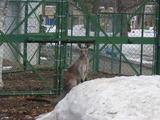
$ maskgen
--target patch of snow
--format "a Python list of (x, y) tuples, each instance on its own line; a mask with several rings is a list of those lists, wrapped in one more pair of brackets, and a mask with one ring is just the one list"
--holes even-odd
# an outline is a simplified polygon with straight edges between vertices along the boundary
[[(128, 32), (128, 36), (131, 37), (142, 37), (142, 29), (135, 29), (131, 30), (131, 32)], [(148, 30), (146, 30), (144, 29), (143, 33), (143, 37), (155, 37), (155, 34), (153, 29), (152, 28)]]
[(13, 68), (12, 66), (3, 66), (3, 68), (1, 69), (5, 70), (9, 70)]
[(160, 89), (160, 76), (132, 76), (128, 77), (122, 76), (123, 77), (105, 78), (97, 79), (85, 82), (75, 87), (68, 93), (64, 99), (57, 104), (54, 110), (48, 113), (38, 116), (36, 120), (160, 120), (160, 94), (159, 96)]
[(47, 60), (47, 58), (45, 57), (40, 57), (41, 60)]
[[(86, 36), (86, 30), (83, 24), (81, 25), (77, 25), (73, 26), (73, 29), (72, 30), (68, 30), (68, 35), (71, 36), (69, 35), (78, 36)], [(72, 32), (72, 33), (71, 34), (71, 32)]]

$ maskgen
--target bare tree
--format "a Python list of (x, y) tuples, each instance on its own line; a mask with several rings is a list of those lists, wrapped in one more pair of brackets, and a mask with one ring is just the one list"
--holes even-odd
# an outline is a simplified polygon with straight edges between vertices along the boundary
[[(115, 4), (114, 6), (115, 12), (120, 13), (124, 13), (129, 12), (135, 10), (135, 8), (136, 8), (145, 1), (143, 0), (115, 0)], [(120, 22), (122, 23), (118, 23), (122, 29), (121, 30), (121, 34), (119, 35), (124, 36), (128, 36), (128, 32), (130, 29), (129, 30), (130, 24), (127, 20), (127, 15), (125, 14), (121, 14), (121, 16), (117, 16), (121, 19)]]

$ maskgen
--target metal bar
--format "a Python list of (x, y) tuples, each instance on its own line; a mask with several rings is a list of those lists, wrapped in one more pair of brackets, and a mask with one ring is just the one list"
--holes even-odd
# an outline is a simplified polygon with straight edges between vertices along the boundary
[(72, 63), (73, 57), (73, 46), (71, 42), (70, 51), (70, 65)]
[(73, 36), (73, 26), (74, 21), (73, 17), (74, 19), (73, 15), (70, 15), (71, 19), (71, 36)]
[[(55, 53), (54, 51), (55, 55), (55, 62), (54, 60), (55, 64), (55, 68), (56, 74), (54, 77), (54, 88), (57, 89), (59, 88), (57, 87), (58, 85), (58, 76), (57, 78), (58, 72), (57, 74), (58, 68), (58, 62), (57, 61), (59, 52), (58, 49), (58, 43), (55, 43)], [(58, 94), (57, 92), (56, 94)]]
[[(27, 41), (29, 43), (33, 42), (34, 43), (39, 43), (43, 42), (53, 43), (59, 41), (65, 42), (68, 43), (75, 43), (80, 42), (85, 43), (90, 42), (88, 43), (93, 43), (106, 44), (104, 43), (108, 44), (110, 43), (111, 45), (110, 41), (115, 44), (155, 44), (156, 42), (155, 38), (149, 37), (142, 37), (144, 38), (138, 37), (107, 37), (109, 38), (103, 37), (96, 37), (88, 36), (90, 37), (80, 36), (73, 36), (75, 37), (69, 36), (65, 37), (61, 39), (56, 38), (56, 33), (29, 33), (27, 34), (26, 34), (6, 35), (6, 40), (4, 40), (2, 35), (0, 35), (0, 42), (6, 42), (10, 43), (11, 42), (18, 43), (22, 43)], [(25, 39), (28, 38), (28, 40)], [(96, 39), (96, 42), (95, 40)]]
[(64, 44), (66, 42), (63, 42), (63, 45), (61, 40), (65, 38), (67, 35), (68, 30), (67, 25), (68, 11), (67, 13), (68, 9), (68, 5), (67, 2), (63, 1), (65, 0), (61, 0), (57, 3), (56, 8), (56, 17), (57, 21), (56, 24), (57, 24), (56, 26), (56, 30), (58, 41), (57, 40), (58, 43), (56, 47), (57, 47), (56, 60), (55, 62), (56, 66), (56, 79), (55, 77), (56, 82), (57, 94), (60, 94), (61, 93), (62, 81), (63, 74), (62, 74), (63, 72), (64, 67), (65, 69), (65, 64), (66, 60), (65, 62), (66, 57), (65, 59), (66, 48)]
[[(35, 12), (34, 13), (34, 14), (37, 19), (39, 23), (41, 22), (39, 18)], [(33, 9), (33, 8), (30, 3), (28, 3), (30, 8), (31, 8), (32, 11)]]
[[(53, 69), (54, 70), (52, 65), (44, 65), (42, 66), (35, 66), (34, 65), (35, 69), (39, 70), (48, 69)], [(3, 71), (4, 75), (6, 73), (11, 73), (20, 72), (24, 72), (24, 69), (18, 68), (20, 69), (10, 70)], [(33, 69), (27, 68), (27, 70), (31, 71)]]
[[(119, 74), (123, 73), (122, 72), (122, 56), (120, 54), (119, 59)], [(122, 52), (122, 44), (120, 44), (120, 49)]]
[(95, 55), (96, 53), (95, 57), (96, 55), (95, 60), (95, 71), (98, 72), (99, 70), (99, 44), (95, 44)]
[(156, 27), (157, 25), (156, 29), (157, 27), (156, 34), (156, 42), (155, 47), (156, 45), (156, 52), (155, 50), (156, 54), (155, 52), (156, 61), (155, 66), (156, 64), (155, 73), (158, 75), (160, 75), (160, 0), (157, 0), (158, 4), (157, 15), (157, 20), (156, 18), (157, 22), (156, 20), (157, 24)]
[[(23, 52), (24, 56), (23, 60), (24, 70), (28, 69), (27, 68), (27, 61), (26, 63), (27, 57), (27, 44), (25, 41), (23, 44)], [(28, 19), (26, 19), (24, 23), (24, 33), (27, 34), (28, 32)], [(25, 17), (28, 16), (28, 2), (26, 2), (25, 5)]]
[(41, 0), (43, 1), (39, 2), (37, 6), (29, 13), (28, 12), (28, 16), (25, 16), (25, 17), (13, 30), (9, 33), (12, 34), (25, 22), (37, 9), (42, 3), (46, 1), (47, 0)]
[[(18, 63), (18, 66), (19, 64), (21, 68), (24, 68), (24, 67), (20, 62), (17, 56), (16, 52), (9, 44), (8, 42), (7, 44), (8, 46), (12, 52), (12, 53), (14, 57)], [(24, 70), (25, 69), (23, 69), (23, 70)]]
[[(53, 89), (48, 82), (49, 81), (45, 81), (47, 80), (34, 68), (28, 60), (26, 60), (26, 61), (28, 65), (32, 70), (40, 79), (48, 88), (52, 90)], [(16, 49), (18, 48), (12, 43), (9, 43), (10, 46), (13, 47), (14, 50), (23, 58), (24, 58), (24, 55), (18, 50), (20, 49)]]
[(93, 48), (94, 54), (93, 54), (91, 50), (91, 54), (93, 55), (92, 58), (93, 58), (92, 63), (92, 72), (95, 72), (95, 67), (96, 57), (98, 56), (95, 56), (96, 52), (95, 44), (93, 44)]
[[(99, 49), (99, 44), (97, 43), (93, 44), (95, 45), (95, 71), (98, 72), (99, 70), (99, 62), (100, 64), (99, 57), (100, 52)], [(96, 38), (101, 37), (99, 35), (100, 31), (96, 26), (95, 30), (96, 28), (95, 34)], [(99, 14), (96, 15), (97, 19), (97, 23), (100, 24), (100, 18)], [(94, 57), (94, 56), (93, 55), (93, 57)]]
[[(40, 51), (41, 46), (39, 45), (37, 49), (36, 49), (34, 53), (31, 57), (29, 61), (30, 62), (31, 62), (37, 52)], [(40, 59), (40, 58), (39, 57), (39, 59)]]
[[(125, 56), (123, 53), (121, 53), (120, 49), (118, 47), (110, 41), (109, 40), (110, 44), (113, 44), (113, 45), (122, 56), (123, 57), (126, 62), (127, 60), (127, 62), (129, 65), (137, 75), (139, 74), (137, 70), (135, 68), (129, 61)], [(96, 26), (97, 27), (98, 27), (103, 34), (108, 38), (108, 35), (106, 33), (96, 21), (94, 17), (91, 18), (92, 24), (93, 22)], [(91, 17), (88, 12), (88, 9), (85, 7), (84, 6), (80, 1), (81, 0), (76, 0), (77, 2), (80, 6), (85, 14)], [(144, 3), (145, 3), (145, 2), (144, 1)]]
[[(23, 68), (23, 67), (15, 54), (17, 54), (15, 52), (9, 44), (7, 42), (7, 44), (12, 52), (13, 55), (16, 60), (17, 60), (19, 65)], [(1, 31), (2, 38), (0, 39), (3, 39), (5, 42), (6, 36), (3, 32), (2, 33)], [(3, 42), (2, 41), (2, 43), (3, 43)]]
[[(140, 61), (140, 75), (142, 75), (143, 69), (143, 44), (141, 44), (141, 48)], [(144, 37), (144, 14), (142, 14), (142, 24), (141, 28), (142, 26), (141, 37)], [(144, 13), (144, 9), (143, 7), (143, 11)]]
[[(9, 0), (9, 2), (42, 2), (44, 0)], [(56, 0), (46, 0), (46, 2), (49, 2), (54, 3), (52, 2), (56, 3), (58, 1)]]
[(55, 92), (53, 91), (16, 91), (12, 92), (0, 92), (0, 96), (13, 96), (26, 95), (55, 95)]

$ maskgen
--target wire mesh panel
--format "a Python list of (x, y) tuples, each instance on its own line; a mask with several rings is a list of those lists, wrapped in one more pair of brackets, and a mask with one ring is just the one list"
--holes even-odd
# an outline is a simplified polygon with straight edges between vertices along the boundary
[[(52, 90), (54, 84), (53, 80), (57, 81), (55, 86), (61, 88), (61, 81), (63, 77), (63, 70), (72, 64), (79, 56), (79, 48), (77, 47), (77, 43), (83, 44), (90, 43), (89, 53), (90, 63), (90, 72), (100, 71), (109, 73), (130, 75), (149, 74), (153, 74), (155, 65), (155, 48), (156, 26), (156, 16), (155, 14), (156, 6), (154, 2), (148, 2), (144, 1), (144, 4), (138, 4), (125, 10), (126, 5), (137, 3), (138, 1), (129, 0), (124, 5), (123, 1), (117, 6), (100, 7), (95, 13), (89, 5), (89, 10), (85, 9), (84, 5), (79, 3), (80, 1), (46, 1), (38, 2), (40, 1), (25, 1), (21, 2), (12, 0), (14, 1), (9, 2), (4, 25), (4, 29), (1, 33), (1, 37), (6, 35), (5, 42), (2, 40), (1, 50), (5, 53), (0, 55), (1, 57), (0, 62), (4, 61), (1, 67), (6, 75), (4, 78), (5, 80), (10, 72), (26, 72), (27, 75), (32, 75), (32, 71), (37, 76), (38, 82), (42, 82), (47, 89), (48, 90)], [(51, 85), (51, 89), (46, 82), (47, 80)], [(31, 91), (37, 90), (39, 89), (34, 87)], [(42, 86), (39, 90), (45, 90)], [(120, 9), (121, 5), (125, 6), (124, 7)], [(43, 68), (48, 72), (42, 71)], [(25, 73), (21, 75), (25, 77)], [(94, 12), (91, 14), (88, 12)], [(10, 75), (13, 76), (13, 73)]]
[[(46, 56), (44, 53), (46, 53), (46, 51), (49, 51), (48, 54), (52, 54), (50, 50), (52, 48), (46, 48), (46, 47), (40, 50), (41, 49), (36, 50), (40, 54), (35, 55), (35, 47), (34, 49), (32, 48), (26, 50), (31, 50), (27, 53), (30, 53), (31, 52), (30, 56), (27, 57), (27, 59), (22, 57), (23, 56), (22, 51), (21, 56), (19, 52), (15, 51), (17, 50), (13, 47), (14, 46), (18, 48), (18, 44), (13, 45), (12, 43), (12, 46), (9, 45), (11, 48), (10, 48), (14, 57), (11, 59), (12, 58), (7, 58), (7, 59), (3, 57), (3, 62), (2, 66), (4, 74), (3, 75), (4, 87), (2, 91), (0, 92), (9, 92), (17, 94), (16, 92), (20, 92), (18, 93), (21, 94), (31, 94), (32, 91), (32, 94), (47, 94), (54, 90), (54, 79), (53, 74), (55, 74), (54, 70), (53, 69), (53, 60), (51, 60), (53, 56), (51, 55)], [(24, 66), (24, 61), (26, 62), (26, 66)], [(15, 54), (13, 53), (17, 53), (17, 55)], [(34, 43), (31, 44), (34, 45)], [(28, 45), (27, 48), (29, 48)], [(6, 53), (8, 52), (6, 51), (5, 51)], [(32, 53), (32, 57), (31, 55)]]
[[(125, 55), (129, 61), (131, 61), (137, 70), (138, 71), (140, 72), (138, 73), (145, 74), (152, 74), (153, 70), (153, 58), (154, 60), (153, 51), (153, 45), (143, 45), (145, 46), (134, 44), (136, 45), (126, 45), (128, 44), (124, 45), (123, 44), (122, 51)], [(122, 69), (123, 69), (122, 72), (123, 73), (127, 74), (127, 68), (123, 68), (123, 66), (122, 64)]]

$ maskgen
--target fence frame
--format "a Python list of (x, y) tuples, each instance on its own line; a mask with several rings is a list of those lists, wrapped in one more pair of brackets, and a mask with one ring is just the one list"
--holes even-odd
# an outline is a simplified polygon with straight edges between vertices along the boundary
[[(100, 25), (100, 23), (99, 18), (100, 14), (94, 15), (90, 14), (85, 6), (80, 0), (76, 0), (76, 1), (79, 5), (81, 9), (81, 10), (87, 19), (87, 25), (92, 24), (96, 28), (95, 35), (96, 36), (90, 36), (89, 34), (90, 30), (88, 25), (86, 32), (86, 36), (68, 36), (67, 34), (68, 26), (67, 26), (69, 14), (68, 15), (69, 8), (69, 4), (67, 0), (14, 0), (10, 0), (10, 2), (24, 2), (25, 4), (25, 16), (23, 20), (18, 24), (16, 26), (9, 34), (3, 33), (1, 30), (0, 41), (0, 45), (4, 43), (6, 43), (11, 47), (23, 58), (24, 62), (24, 71), (27, 70), (27, 66), (30, 66), (31, 70), (41, 79), (43, 83), (47, 85), (50, 90), (49, 92), (35, 92), (37, 91), (28, 92), (24, 91), (20, 92), (0, 92), (0, 95), (27, 95), (44, 94), (60, 94), (61, 90), (62, 87), (61, 82), (63, 78), (63, 71), (66, 67), (66, 43), (89, 43), (94, 45), (94, 53), (90, 61), (93, 61), (93, 71), (99, 71), (99, 53), (105, 48), (107, 44), (112, 44), (114, 48), (118, 51), (120, 55), (128, 64), (135, 73), (136, 75), (140, 75), (142, 74), (142, 70), (141, 68), (139, 73), (122, 52), (121, 48), (120, 48), (115, 44), (152, 44), (156, 46), (155, 59), (156, 63), (155, 64), (155, 69), (154, 74), (160, 75), (160, 1), (157, 0), (158, 4), (156, 14), (156, 37), (152, 38), (143, 37), (116, 37), (117, 34), (119, 30), (111, 37), (109, 37)], [(49, 84), (46, 80), (37, 70), (27, 59), (27, 43), (56, 43), (56, 50), (57, 50), (56, 54), (55, 65), (56, 74), (55, 79), (56, 88), (54, 90)], [(56, 5), (56, 16), (55, 14), (56, 20), (56, 32), (54, 33), (44, 33), (42, 29), (41, 28), (39, 33), (28, 33), (27, 30), (28, 23), (28, 19), (32, 14), (36, 14), (35, 12), (39, 6), (46, 2), (51, 3), (55, 3)], [(149, 0), (144, 0), (144, 1), (127, 20), (127, 21), (131, 21), (130, 20), (134, 15), (139, 14), (138, 11), (142, 9), (148, 1)], [(21, 54), (21, 53), (16, 47), (13, 43), (24, 43), (24, 53), (26, 54)], [(24, 22), (25, 28), (24, 34), (14, 34), (14, 33)], [(35, 2), (39, 4), (34, 8), (32, 8), (32, 12), (28, 12), (29, 2)], [(38, 19), (41, 24), (42, 22), (41, 16), (37, 16), (37, 20)], [(99, 34), (101, 31), (104, 35), (104, 37), (100, 37)], [(104, 14), (116, 14), (118, 13), (103, 13)], [(123, 15), (128, 14), (126, 13), (119, 13), (118, 14)], [(100, 44), (105, 44), (101, 47), (100, 48)], [(141, 14), (144, 15), (144, 13)]]

